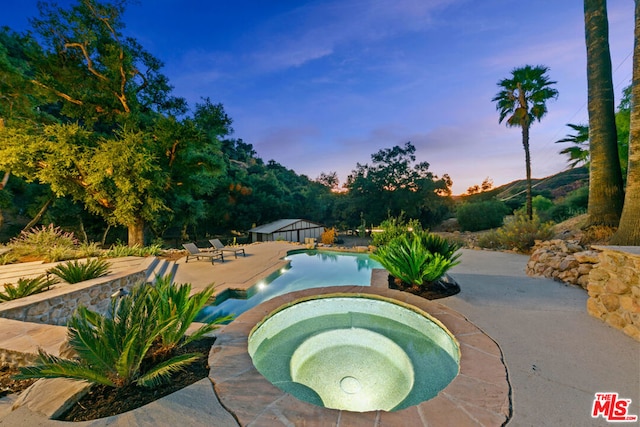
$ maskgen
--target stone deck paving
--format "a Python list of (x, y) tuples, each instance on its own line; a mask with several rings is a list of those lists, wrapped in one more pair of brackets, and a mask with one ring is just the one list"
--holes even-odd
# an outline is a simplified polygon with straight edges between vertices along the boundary
[[(270, 300), (242, 314), (219, 334), (210, 354), (210, 377), (222, 404), (245, 426), (331, 425), (336, 426), (401, 426), (502, 426), (511, 416), (510, 387), (500, 348), (492, 339), (458, 313), (440, 304), (403, 292), (387, 289), (381, 286), (361, 287), (347, 287), (341, 286), (293, 292)], [(394, 412), (378, 411), (359, 413), (323, 408), (298, 400), (274, 386), (256, 370), (248, 353), (247, 341), (252, 328), (266, 316), (279, 307), (310, 296), (336, 294), (371, 294), (388, 298), (419, 308), (437, 319), (455, 335), (460, 344), (461, 357), (459, 374), (437, 397), (408, 408)]]

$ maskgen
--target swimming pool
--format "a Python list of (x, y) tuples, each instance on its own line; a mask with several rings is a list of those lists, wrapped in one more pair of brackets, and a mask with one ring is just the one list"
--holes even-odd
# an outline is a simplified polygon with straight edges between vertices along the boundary
[(288, 267), (281, 269), (248, 290), (245, 298), (231, 297), (223, 295), (218, 299), (219, 303), (205, 308), (200, 314), (200, 319), (210, 319), (231, 314), (237, 316), (263, 302), (286, 293), (306, 289), (333, 286), (370, 286), (371, 270), (377, 268), (383, 268), (379, 263), (371, 259), (368, 254), (311, 250), (302, 251), (290, 252), (285, 258), (289, 263)]

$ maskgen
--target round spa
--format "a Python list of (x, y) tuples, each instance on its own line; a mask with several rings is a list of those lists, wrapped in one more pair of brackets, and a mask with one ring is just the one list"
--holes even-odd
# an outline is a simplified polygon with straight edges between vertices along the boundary
[(439, 322), (420, 310), (402, 305), (396, 301), (369, 295), (342, 295), (321, 297), (297, 302), (281, 307), (255, 327), (249, 337), (249, 353), (257, 370), (278, 388), (304, 401), (329, 408), (361, 412), (379, 410), (394, 411), (414, 405), (434, 397), (453, 380), (459, 370), (460, 351), (457, 341)]

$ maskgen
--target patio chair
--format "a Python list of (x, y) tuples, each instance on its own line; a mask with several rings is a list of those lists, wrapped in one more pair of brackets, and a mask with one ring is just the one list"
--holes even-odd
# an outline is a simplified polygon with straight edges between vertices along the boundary
[(242, 253), (244, 257), (246, 254), (244, 248), (238, 248), (225, 246), (219, 239), (211, 239), (209, 241), (215, 250), (222, 252), (226, 251), (227, 252), (233, 252), (236, 259), (238, 253)]
[(224, 260), (223, 253), (219, 251), (214, 251), (204, 252), (199, 249), (194, 243), (186, 243), (181, 245), (188, 251), (186, 262), (188, 262), (189, 258), (193, 258), (195, 257), (198, 261), (201, 257), (204, 258), (209, 258), (214, 265), (214, 259), (220, 259), (222, 263)]

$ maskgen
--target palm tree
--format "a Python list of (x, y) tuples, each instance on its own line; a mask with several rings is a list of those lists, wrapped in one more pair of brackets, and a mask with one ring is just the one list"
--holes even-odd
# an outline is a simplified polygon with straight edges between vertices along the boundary
[(633, 82), (632, 86), (629, 149), (629, 157), (627, 173), (627, 184), (624, 205), (618, 229), (611, 240), (611, 244), (640, 246), (640, 107), (640, 9), (640, 0), (635, 1), (635, 37), (633, 61)]
[(588, 125), (580, 124), (566, 124), (575, 131), (575, 135), (567, 135), (566, 137), (554, 142), (559, 143), (564, 143), (566, 142), (574, 144), (560, 151), (560, 154), (565, 154), (569, 157), (568, 162), (571, 169), (582, 163), (588, 166), (589, 162), (589, 151), (588, 147), (589, 137), (589, 129)]
[(496, 102), (496, 108), (499, 112), (499, 124), (506, 118), (507, 127), (522, 127), (522, 142), (525, 152), (526, 175), (527, 185), (527, 196), (526, 205), (527, 215), (531, 221), (533, 217), (532, 203), (531, 164), (529, 145), (529, 128), (535, 120), (540, 121), (547, 112), (546, 102), (550, 99), (558, 97), (558, 91), (550, 86), (557, 82), (549, 80), (546, 75), (548, 67), (527, 65), (520, 68), (513, 68), (511, 78), (499, 80), (498, 85), (501, 89), (491, 101)]
[(624, 192), (617, 147), (617, 133), (615, 121), (614, 98), (611, 63), (608, 39), (608, 26), (606, 0), (584, 0), (585, 36), (587, 51), (587, 69), (590, 157), (590, 177), (588, 211), (590, 225), (618, 226), (623, 203)]

